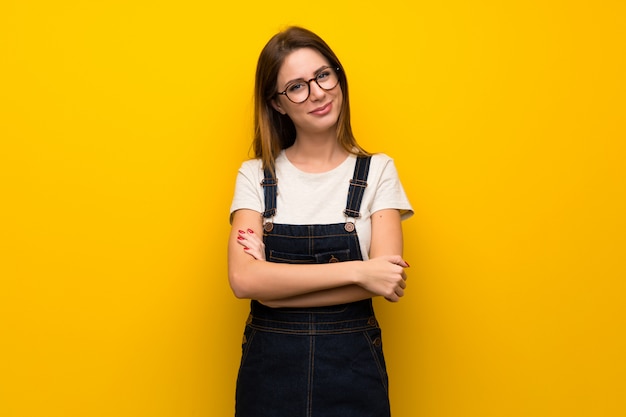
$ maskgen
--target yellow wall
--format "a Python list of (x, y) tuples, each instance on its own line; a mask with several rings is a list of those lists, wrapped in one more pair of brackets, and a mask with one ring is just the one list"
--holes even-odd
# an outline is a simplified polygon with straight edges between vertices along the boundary
[(0, 283), (0, 416), (186, 417), (231, 415), (240, 339), (248, 304), (232, 297), (225, 278), (228, 211), (237, 168), (249, 152), (253, 73), (259, 50), (273, 33), (288, 24), (306, 25), (326, 39), (342, 59), (350, 78), (355, 132), (365, 148), (393, 155), (417, 214), (404, 224), (407, 260), (411, 263), (408, 294), (399, 305), (376, 301), (384, 331), (394, 417), (464, 417), (616, 417), (626, 415), (625, 266), (626, 241), (625, 12), (622, 1), (438, 2), (273, 2), (148, 1), (4, 0), (0, 5), (0, 194), (2, 199)]

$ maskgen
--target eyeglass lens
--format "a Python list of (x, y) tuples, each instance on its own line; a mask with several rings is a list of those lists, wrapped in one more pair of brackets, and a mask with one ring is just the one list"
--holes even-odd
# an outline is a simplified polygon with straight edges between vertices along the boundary
[(319, 73), (316, 77), (308, 81), (301, 80), (288, 86), (285, 92), (289, 100), (293, 101), (295, 103), (300, 103), (306, 101), (310, 94), (310, 82), (315, 81), (319, 87), (325, 90), (332, 90), (338, 83), (339, 79), (336, 71), (332, 68), (326, 68)]

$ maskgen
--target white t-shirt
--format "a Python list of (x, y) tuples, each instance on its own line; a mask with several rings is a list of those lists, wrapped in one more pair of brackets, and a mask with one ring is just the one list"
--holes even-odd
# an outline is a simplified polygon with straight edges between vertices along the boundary
[[(399, 179), (393, 160), (385, 154), (376, 154), (372, 155), (366, 187), (360, 208), (361, 217), (357, 219), (347, 218), (344, 213), (346, 206), (349, 182), (353, 178), (356, 161), (356, 155), (349, 155), (344, 162), (332, 170), (321, 173), (309, 173), (301, 171), (289, 162), (283, 150), (275, 160), (277, 184), (277, 207), (276, 214), (270, 221), (279, 224), (305, 225), (342, 223), (348, 221), (354, 222), (360, 243), (363, 258), (368, 259), (371, 236), (371, 214), (379, 210), (386, 209), (396, 209), (400, 210), (402, 220), (409, 218), (413, 211)], [(237, 209), (250, 209), (261, 213), (265, 210), (264, 203), (264, 192), (261, 183), (264, 177), (261, 159), (252, 159), (244, 162), (238, 172), (234, 196), (230, 210), (231, 216)]]

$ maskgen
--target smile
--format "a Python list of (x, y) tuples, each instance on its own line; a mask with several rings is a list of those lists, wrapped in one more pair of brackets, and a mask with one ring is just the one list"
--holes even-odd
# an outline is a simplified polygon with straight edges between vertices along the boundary
[(325, 105), (321, 107), (317, 108), (310, 112), (308, 113), (315, 115), (322, 116), (328, 114), (332, 109), (332, 102), (330, 102)]

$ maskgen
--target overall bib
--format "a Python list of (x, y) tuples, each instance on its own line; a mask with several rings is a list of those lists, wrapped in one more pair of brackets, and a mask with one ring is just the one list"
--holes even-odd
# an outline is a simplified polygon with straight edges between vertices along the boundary
[[(362, 301), (325, 307), (297, 308), (270, 308), (253, 299), (243, 338), (241, 363), (237, 382), (236, 403), (236, 417), (386, 417), (390, 415), (388, 395), (388, 381), (382, 349), (381, 332), (374, 314), (371, 298)], [(264, 227), (264, 240), (266, 247), (266, 261), (273, 262), (307, 264), (362, 260), (358, 237), (353, 223), (310, 225), (275, 224), (268, 220)], [(350, 183), (345, 216), (357, 219), (369, 168), (370, 157), (359, 157)], [(263, 183), (265, 196), (264, 219), (270, 219), (276, 213), (276, 179), (266, 170)]]

